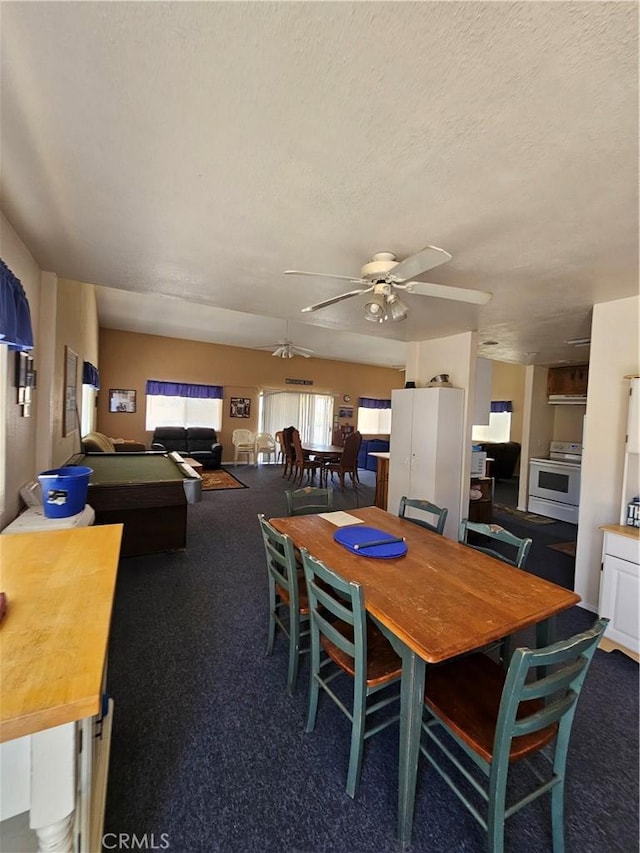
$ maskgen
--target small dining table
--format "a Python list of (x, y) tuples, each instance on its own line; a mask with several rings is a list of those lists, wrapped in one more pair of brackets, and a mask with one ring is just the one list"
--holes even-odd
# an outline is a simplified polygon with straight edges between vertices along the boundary
[[(303, 453), (307, 455), (312, 455), (320, 458), (324, 462), (335, 460), (339, 460), (345, 448), (339, 445), (327, 445), (311, 443), (304, 443), (302, 446)], [(323, 472), (321, 467), (320, 472), (320, 483), (322, 486), (323, 480)]]
[[(402, 660), (401, 705), (399, 759), (398, 839), (403, 847), (408, 847), (411, 840), (427, 664), (436, 664), (477, 649), (531, 626), (536, 626), (537, 647), (553, 642), (555, 635), (555, 616), (581, 600), (576, 593), (509, 565), (465, 545), (439, 535), (376, 507), (348, 511), (356, 524), (362, 522), (392, 536), (405, 537), (407, 554), (396, 559), (376, 559), (351, 552), (334, 540), (334, 533), (340, 528), (318, 514), (271, 519), (271, 524), (281, 533), (289, 535), (296, 547), (305, 549), (346, 580), (360, 583), (364, 590), (366, 610), (387, 636)], [(348, 522), (340, 512), (334, 518)]]

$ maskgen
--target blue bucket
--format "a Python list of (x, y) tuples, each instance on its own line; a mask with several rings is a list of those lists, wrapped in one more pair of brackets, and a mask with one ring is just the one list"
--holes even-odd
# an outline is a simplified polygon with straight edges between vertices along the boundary
[(86, 502), (89, 480), (94, 469), (82, 466), (69, 466), (42, 472), (38, 477), (42, 490), (44, 515), (48, 518), (61, 518), (73, 516), (83, 511)]

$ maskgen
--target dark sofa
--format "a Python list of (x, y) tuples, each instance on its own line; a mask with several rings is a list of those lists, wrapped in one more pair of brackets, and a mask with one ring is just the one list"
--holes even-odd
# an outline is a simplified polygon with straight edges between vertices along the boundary
[(154, 431), (151, 450), (171, 452), (176, 451), (182, 455), (196, 460), (202, 464), (205, 469), (216, 469), (221, 467), (222, 452), (223, 447), (217, 440), (217, 434), (213, 428), (197, 427), (184, 428), (180, 427), (157, 427)]
[(505, 442), (501, 443), (493, 442), (474, 442), (474, 447), (477, 447), (486, 452), (488, 457), (494, 460), (490, 466), (490, 476), (495, 478), (496, 481), (500, 480), (509, 479), (514, 476), (516, 465), (520, 456), (521, 446), (518, 442)]

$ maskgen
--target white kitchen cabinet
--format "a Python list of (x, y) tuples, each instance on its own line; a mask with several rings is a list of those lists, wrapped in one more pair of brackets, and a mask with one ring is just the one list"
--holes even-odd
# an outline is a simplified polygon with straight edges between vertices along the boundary
[(640, 528), (626, 525), (628, 503), (640, 493), (640, 377), (626, 377), (631, 379), (620, 515), (620, 524), (602, 526), (604, 534), (599, 602), (599, 614), (611, 620), (600, 645), (604, 650), (620, 649), (638, 662), (640, 659)]
[(604, 535), (599, 607), (599, 615), (611, 619), (600, 645), (606, 651), (620, 649), (638, 662), (640, 658), (640, 531), (636, 528), (619, 525), (603, 526)]
[(396, 389), (392, 393), (392, 416), (387, 511), (397, 514), (401, 496), (425, 499), (449, 510), (444, 533), (450, 538), (457, 539), (460, 515), (462, 480), (462, 461), (464, 442), (463, 411), (464, 405), (464, 390), (453, 388)]

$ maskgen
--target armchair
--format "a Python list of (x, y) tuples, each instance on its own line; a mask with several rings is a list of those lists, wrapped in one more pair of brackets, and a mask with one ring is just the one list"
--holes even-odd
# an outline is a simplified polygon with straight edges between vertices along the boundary
[(96, 432), (92, 432), (82, 437), (82, 448), (85, 453), (93, 453), (102, 452), (106, 453), (123, 452), (146, 452), (146, 448), (144, 444), (138, 442), (111, 438), (101, 433)]

